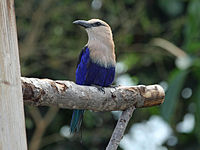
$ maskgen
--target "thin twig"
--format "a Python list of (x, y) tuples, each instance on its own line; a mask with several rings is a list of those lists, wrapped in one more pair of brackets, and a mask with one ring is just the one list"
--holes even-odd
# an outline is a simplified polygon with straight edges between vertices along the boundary
[(27, 107), (30, 109), (28, 109), (30, 114), (34, 121), (36, 126), (38, 126), (40, 124), (40, 120), (42, 120), (42, 117), (40, 113), (39, 108), (35, 107)]
[(65, 138), (58, 133), (54, 133), (54, 134), (46, 136), (45, 138), (44, 136), (40, 145), (39, 149), (41, 149), (46, 146), (51, 144), (56, 143), (63, 141), (64, 141), (67, 139)]
[(187, 57), (187, 53), (185, 52), (181, 49), (172, 43), (164, 39), (160, 38), (154, 38), (151, 42), (152, 45), (161, 47), (162, 48), (166, 50), (175, 56), (179, 58), (182, 57)]
[(117, 148), (120, 142), (123, 137), (125, 130), (129, 121), (132, 116), (133, 113), (135, 109), (135, 107), (132, 107), (128, 109), (124, 111), (123, 111), (121, 115), (113, 132), (112, 136), (106, 149), (107, 150), (117, 150)]
[[(40, 118), (40, 121), (39, 119), (36, 123), (35, 121), (36, 125), (36, 128), (31, 140), (31, 141), (29, 145), (29, 149), (32, 150), (38, 150), (42, 139), (42, 137), (46, 129), (57, 113), (59, 109), (60, 108), (54, 107), (50, 107), (48, 111), (44, 117), (45, 118)], [(35, 114), (31, 113), (32, 116), (35, 116), (33, 115)]]

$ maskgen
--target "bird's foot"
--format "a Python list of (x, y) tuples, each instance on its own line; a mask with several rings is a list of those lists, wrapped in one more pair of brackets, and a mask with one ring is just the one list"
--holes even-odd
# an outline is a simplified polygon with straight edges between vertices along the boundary
[(117, 87), (121, 86), (119, 85), (110, 85), (107, 87), (114, 88), (116, 91), (117, 89)]
[(103, 93), (104, 94), (105, 94), (105, 90), (104, 87), (96, 85), (91, 85), (97, 88), (98, 90), (99, 91)]
[(115, 89), (121, 85), (110, 85), (107, 87), (114, 88), (115, 88)]

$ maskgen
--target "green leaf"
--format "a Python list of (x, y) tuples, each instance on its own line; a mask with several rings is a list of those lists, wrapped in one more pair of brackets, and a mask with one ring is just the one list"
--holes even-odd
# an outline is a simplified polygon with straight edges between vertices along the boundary
[(175, 111), (176, 107), (180, 94), (180, 92), (182, 88), (186, 77), (188, 73), (188, 71), (186, 70), (178, 70), (177, 72), (173, 72), (172, 77), (169, 83), (168, 91), (166, 93), (165, 101), (161, 108), (161, 114), (164, 119), (168, 121), (170, 121)]

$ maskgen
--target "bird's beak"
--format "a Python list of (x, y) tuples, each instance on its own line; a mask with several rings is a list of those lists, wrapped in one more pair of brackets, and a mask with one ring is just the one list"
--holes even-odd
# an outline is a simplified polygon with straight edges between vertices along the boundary
[(90, 28), (91, 26), (90, 22), (89, 24), (88, 21), (82, 20), (77, 20), (72, 23), (85, 27), (83, 28)]

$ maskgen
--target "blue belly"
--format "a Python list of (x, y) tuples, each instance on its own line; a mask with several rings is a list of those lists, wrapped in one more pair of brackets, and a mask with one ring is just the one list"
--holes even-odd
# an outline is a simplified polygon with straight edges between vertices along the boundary
[(106, 86), (104, 87), (111, 85), (114, 79), (115, 73), (115, 67), (106, 67), (108, 68), (98, 65), (100, 64), (95, 63), (90, 59), (89, 54), (89, 50), (87, 47), (86, 49), (82, 54), (80, 61), (80, 62), (77, 67), (76, 74), (76, 83), (80, 85), (92, 85)]

